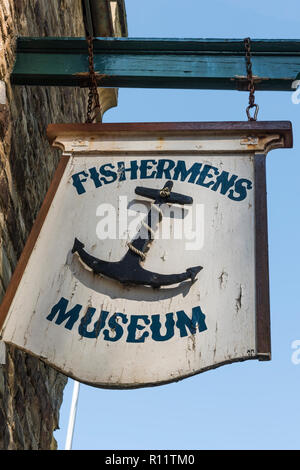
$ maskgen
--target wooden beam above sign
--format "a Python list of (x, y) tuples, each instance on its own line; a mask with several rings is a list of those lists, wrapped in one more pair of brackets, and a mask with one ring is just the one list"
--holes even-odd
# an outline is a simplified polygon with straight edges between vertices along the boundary
[[(158, 88), (211, 89), (230, 89), (247, 90), (247, 80), (244, 43), (243, 39), (156, 39), (122, 38), (96, 38), (94, 42), (94, 61), (100, 87)], [(87, 44), (85, 38), (43, 38), (19, 37), (17, 43), (17, 58), (11, 77), (11, 82), (16, 85), (73, 86), (88, 87), (88, 61)], [(292, 82), (300, 78), (300, 40), (269, 40), (251, 39), (252, 67), (256, 89), (268, 91), (292, 91)]]

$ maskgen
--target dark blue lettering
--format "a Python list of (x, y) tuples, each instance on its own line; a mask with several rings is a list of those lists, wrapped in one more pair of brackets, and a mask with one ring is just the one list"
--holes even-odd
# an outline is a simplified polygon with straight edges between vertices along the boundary
[(142, 330), (146, 327), (145, 326), (139, 325), (138, 322), (140, 319), (144, 321), (147, 326), (150, 322), (150, 321), (147, 315), (132, 315), (131, 318), (130, 323), (128, 326), (128, 336), (126, 341), (128, 342), (135, 343), (139, 343), (144, 342), (146, 337), (150, 335), (149, 334), (146, 330), (140, 337), (141, 338), (136, 338), (136, 330)]
[(109, 313), (109, 312), (105, 311), (101, 311), (99, 319), (94, 323), (94, 327), (92, 331), (87, 331), (87, 327), (91, 322), (93, 317), (96, 310), (95, 308), (89, 307), (84, 317), (82, 317), (80, 324), (78, 328), (79, 335), (88, 338), (96, 338), (99, 336), (101, 329), (103, 329), (107, 317)]
[[(214, 181), (209, 181), (205, 183), (205, 179), (208, 178), (213, 178), (214, 176), (219, 174), (219, 170), (217, 168), (207, 164), (205, 164), (203, 168), (197, 181), (196, 180), (196, 184), (200, 185), (204, 187), (209, 187), (214, 184)], [(210, 169), (211, 170), (215, 173), (213, 174), (209, 173)]]
[(164, 174), (164, 178), (169, 179), (169, 180), (172, 179), (170, 171), (171, 170), (174, 168), (175, 164), (176, 163), (172, 160), (168, 159), (161, 159), (159, 160), (158, 160), (156, 176), (157, 179), (162, 179)]
[(188, 336), (187, 327), (191, 333), (195, 335), (197, 324), (198, 326), (198, 331), (201, 332), (207, 329), (205, 322), (205, 316), (202, 312), (200, 306), (196, 307), (192, 308), (192, 317), (191, 319), (186, 315), (184, 311), (180, 311), (176, 312), (177, 317), (178, 319), (176, 323), (177, 328), (180, 330), (180, 336), (183, 337)]
[(217, 191), (219, 187), (220, 186), (221, 186), (220, 193), (224, 195), (226, 194), (229, 189), (233, 186), (235, 182), (238, 177), (237, 175), (232, 175), (229, 179), (229, 173), (226, 171), (222, 171), (222, 173), (216, 178), (216, 182), (215, 183), (211, 188), (213, 191)]
[(179, 160), (178, 159), (176, 167), (175, 166), (174, 170), (173, 180), (178, 180), (179, 175), (181, 181), (185, 181), (188, 176), (190, 175), (188, 182), (193, 183), (195, 182), (195, 180), (199, 174), (202, 164), (200, 163), (194, 163), (188, 171), (186, 167), (185, 161)]
[(161, 326), (160, 319), (160, 315), (151, 315), (152, 323), (150, 328), (152, 332), (152, 339), (156, 341), (166, 341), (173, 337), (174, 335), (174, 327), (175, 323), (173, 317), (173, 313), (170, 313), (166, 314), (166, 320), (165, 324), (166, 332), (164, 336), (162, 336), (160, 332)]
[(152, 167), (156, 165), (156, 160), (151, 160), (143, 159), (142, 161), (141, 159), (140, 170), (140, 177), (141, 179), (154, 178), (156, 173), (156, 172), (154, 169), (149, 175), (147, 172), (148, 170), (152, 170), (154, 168)]
[(67, 312), (68, 300), (62, 297), (58, 303), (54, 305), (50, 313), (46, 318), (47, 320), (51, 321), (58, 315), (55, 321), (56, 324), (59, 325), (66, 321), (66, 324), (63, 326), (67, 329), (72, 330), (74, 323), (78, 320), (80, 312), (83, 306), (77, 303), (72, 309)]
[(123, 329), (121, 325), (118, 322), (117, 317), (121, 317), (123, 323), (127, 323), (128, 321), (127, 317), (125, 314), (121, 313), (114, 313), (116, 314), (112, 315), (108, 322), (108, 325), (110, 329), (114, 332), (114, 336), (111, 337), (109, 334), (111, 332), (107, 329), (106, 328), (103, 332), (104, 338), (106, 341), (110, 341), (113, 342), (117, 341), (122, 337), (123, 333)]
[[(77, 192), (79, 195), (85, 193), (86, 191), (82, 183), (86, 181), (87, 181), (88, 174), (84, 171), (82, 171), (72, 175), (73, 182), (73, 186), (76, 188)], [(84, 178), (80, 178), (80, 174), (84, 176)]]
[[(117, 173), (114, 171), (107, 170), (106, 167), (108, 167), (112, 169), (114, 168), (114, 165), (110, 163), (109, 163), (102, 165), (100, 168), (100, 172), (105, 178), (101, 178), (101, 179), (104, 183), (105, 184), (109, 184), (113, 182), (117, 179)], [(112, 178), (110, 180), (106, 179), (108, 178)]]
[(130, 172), (130, 180), (137, 179), (137, 174), (138, 168), (139, 168), (136, 160), (133, 161), (130, 161), (129, 164), (130, 165), (127, 169), (125, 166), (125, 162), (118, 162), (118, 165), (119, 181), (123, 181), (126, 180), (126, 172)]
[(97, 168), (93, 167), (89, 169), (89, 172), (91, 177), (94, 182), (96, 188), (102, 186), (100, 179), (100, 177), (99, 172), (95, 169)]
[[(247, 196), (247, 190), (252, 189), (252, 183), (251, 181), (247, 179), (242, 178), (236, 181), (234, 190), (230, 190), (228, 196), (228, 198), (234, 201), (240, 201), (244, 200)], [(233, 195), (235, 191), (239, 195), (237, 196)]]

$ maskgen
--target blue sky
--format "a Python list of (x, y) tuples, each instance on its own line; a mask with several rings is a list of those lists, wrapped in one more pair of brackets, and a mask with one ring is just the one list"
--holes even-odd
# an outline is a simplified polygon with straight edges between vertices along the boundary
[[(267, 158), (267, 174), (272, 348), (272, 362), (249, 361), (225, 366), (173, 384), (152, 388), (124, 391), (101, 390), (81, 384), (73, 443), (73, 449), (95, 450), (104, 449), (300, 449), (299, 410), (300, 366), (292, 362), (292, 342), (300, 339), (299, 302), (298, 298), (299, 280), (299, 224), (300, 124), (300, 106), (292, 103), (292, 92), (256, 92), (256, 102), (260, 105), (259, 120), (292, 120), (294, 135), (294, 148), (271, 151)], [(299, 38), (299, 22), (300, 6), (297, 0), (280, 0), (243, 2), (236, 0), (202, 2), (198, 0), (126, 0), (129, 37), (178, 38), (288, 38)], [(120, 89), (118, 107), (107, 112), (103, 122), (188, 121), (246, 121), (245, 109), (248, 102), (248, 94), (236, 91)], [(59, 449), (64, 449), (73, 383), (70, 379), (65, 390), (60, 420), (60, 430), (55, 433)]]

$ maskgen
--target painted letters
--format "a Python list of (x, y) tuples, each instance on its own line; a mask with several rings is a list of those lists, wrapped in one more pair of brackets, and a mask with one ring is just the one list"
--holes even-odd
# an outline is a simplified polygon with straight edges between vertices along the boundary
[[(92, 322), (96, 314), (97, 309), (93, 307), (89, 306), (80, 320), (78, 327), (78, 334), (82, 337), (90, 339), (95, 339), (101, 336), (104, 341), (115, 342), (124, 337), (127, 343), (144, 343), (148, 338), (154, 341), (168, 341), (176, 335), (181, 337), (185, 337), (191, 334), (201, 333), (207, 329), (205, 321), (205, 317), (199, 305), (193, 308), (191, 318), (182, 310), (175, 313), (170, 312), (165, 315), (131, 315), (117, 312), (111, 315), (108, 311), (101, 310), (97, 320), (93, 325)], [(75, 323), (79, 321), (79, 314), (83, 311), (83, 307), (80, 303), (70, 307), (68, 300), (63, 297), (52, 308), (50, 314), (45, 318), (57, 325), (63, 325), (66, 329), (71, 330), (75, 327)]]
[[(253, 186), (251, 181), (234, 174), (230, 175), (228, 171), (222, 170), (208, 164), (204, 164), (196, 162), (189, 164), (182, 160), (175, 161), (170, 159), (142, 159), (140, 163), (135, 160), (125, 162), (123, 161), (117, 162), (116, 166), (110, 163), (106, 163), (98, 168), (92, 167), (87, 171), (81, 171), (72, 175), (73, 184), (78, 195), (82, 195), (88, 190), (101, 187), (102, 183), (109, 184), (117, 181), (121, 181), (141, 179), (165, 179), (192, 183), (212, 190), (226, 196), (233, 201), (241, 201), (246, 198), (248, 192)], [(92, 186), (89, 185), (93, 182)]]

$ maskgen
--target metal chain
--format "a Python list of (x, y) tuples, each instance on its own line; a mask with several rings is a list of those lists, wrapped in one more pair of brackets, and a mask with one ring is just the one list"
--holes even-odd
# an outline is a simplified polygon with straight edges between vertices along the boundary
[(88, 49), (89, 71), (90, 87), (89, 85), (88, 103), (87, 110), (86, 123), (93, 123), (93, 122), (101, 111), (98, 89), (97, 80), (95, 71), (94, 66), (93, 40), (93, 37), (89, 36), (87, 37)]
[[(251, 53), (251, 41), (249, 37), (248, 37), (244, 39), (245, 50), (246, 52), (246, 60), (247, 76), (248, 82), (249, 100), (249, 104), (247, 108), (246, 109), (246, 113), (249, 121), (256, 121), (257, 119), (258, 112), (259, 108), (258, 104), (255, 103), (255, 89), (254, 80), (252, 72)], [(253, 117), (250, 114), (250, 109), (255, 107), (255, 111)]]

